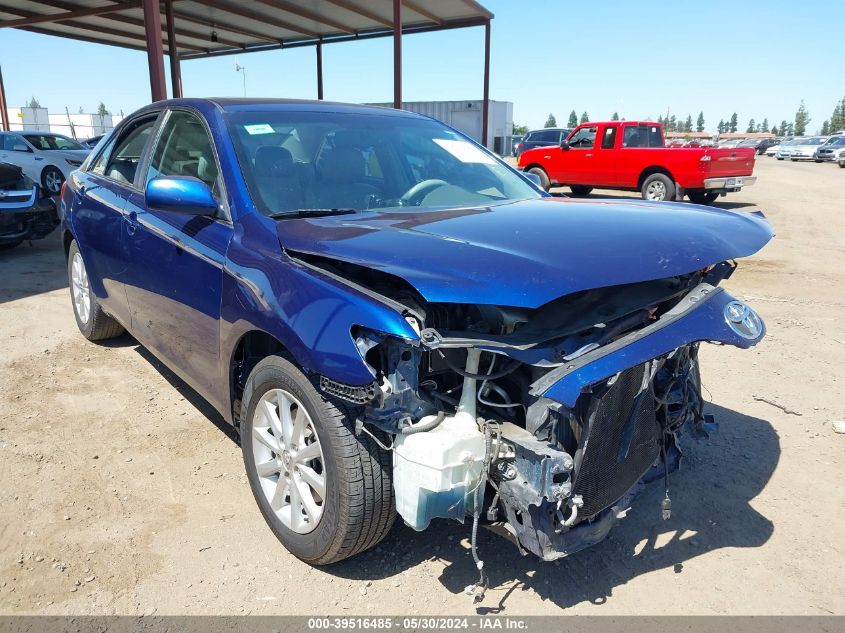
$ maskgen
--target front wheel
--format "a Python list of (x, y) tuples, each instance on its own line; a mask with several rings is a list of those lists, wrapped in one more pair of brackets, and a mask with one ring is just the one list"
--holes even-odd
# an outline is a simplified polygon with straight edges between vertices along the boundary
[(590, 194), (593, 189), (592, 187), (582, 186), (570, 186), (571, 193), (575, 197), (584, 197)]
[(718, 193), (703, 191), (687, 191), (687, 194), (691, 202), (702, 205), (712, 205), (718, 197)]
[(540, 180), (541, 186), (544, 190), (548, 192), (551, 186), (550, 180), (544, 169), (537, 167), (533, 167), (528, 170), (528, 172), (536, 175)]
[(322, 395), (311, 381), (292, 362), (279, 356), (270, 356), (259, 362), (250, 374), (244, 389), (240, 430), (242, 452), (249, 483), (262, 514), (274, 534), (293, 555), (310, 564), (321, 565), (337, 562), (371, 548), (382, 540), (391, 527), (396, 515), (393, 492), (390, 454), (378, 446), (371, 436), (354, 431), (359, 409)]
[(42, 186), (52, 195), (58, 195), (60, 192), (65, 179), (63, 174), (56, 166), (49, 165), (42, 171), (41, 180)]
[(651, 201), (663, 201), (672, 200), (675, 195), (675, 185), (671, 178), (664, 174), (660, 173), (649, 175), (644, 181), (641, 188), (641, 192), (643, 199)]

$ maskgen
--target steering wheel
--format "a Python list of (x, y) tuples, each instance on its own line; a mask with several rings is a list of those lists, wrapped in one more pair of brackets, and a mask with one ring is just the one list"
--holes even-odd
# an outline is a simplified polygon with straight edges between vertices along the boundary
[(399, 198), (403, 206), (418, 206), (426, 195), (438, 188), (450, 184), (445, 181), (440, 179), (426, 179), (414, 185)]

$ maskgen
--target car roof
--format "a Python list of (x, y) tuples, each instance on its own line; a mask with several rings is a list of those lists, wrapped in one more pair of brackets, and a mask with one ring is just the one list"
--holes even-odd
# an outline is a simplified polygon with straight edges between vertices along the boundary
[(420, 114), (402, 110), (397, 110), (387, 107), (314, 100), (271, 98), (232, 98), (212, 97), (204, 98), (173, 99), (156, 102), (142, 110), (174, 106), (205, 107), (212, 106), (224, 112), (298, 111), (327, 112), (345, 112), (355, 114), (374, 114), (425, 119), (431, 118)]

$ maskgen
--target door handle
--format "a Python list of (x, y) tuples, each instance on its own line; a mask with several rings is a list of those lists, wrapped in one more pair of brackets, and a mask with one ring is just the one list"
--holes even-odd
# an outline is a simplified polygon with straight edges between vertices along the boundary
[(593, 154), (591, 153), (589, 153), (584, 155), (586, 156), (584, 157), (589, 158), (593, 156)]
[(131, 236), (135, 234), (138, 228), (137, 221), (137, 214), (134, 210), (130, 212), (125, 214), (124, 219), (126, 222), (126, 227), (127, 233)]

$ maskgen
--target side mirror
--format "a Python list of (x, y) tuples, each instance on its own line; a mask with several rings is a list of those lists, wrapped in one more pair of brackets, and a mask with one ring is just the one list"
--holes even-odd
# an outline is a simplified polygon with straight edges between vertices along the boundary
[(21, 143), (17, 143), (12, 146), (12, 151), (23, 152), (30, 152), (31, 150), (25, 145)]
[(145, 191), (145, 198), (146, 206), (151, 209), (205, 216), (216, 215), (219, 206), (207, 184), (197, 178), (188, 176), (172, 176), (170, 177), (160, 177), (150, 180)]
[(568, 141), (568, 140), (565, 139), (560, 142), (560, 149), (564, 151), (568, 151), (570, 149), (570, 145)]
[(539, 188), (542, 188), (542, 182), (540, 178), (536, 173), (530, 172), (523, 172), (523, 176), (529, 180), (535, 185)]

